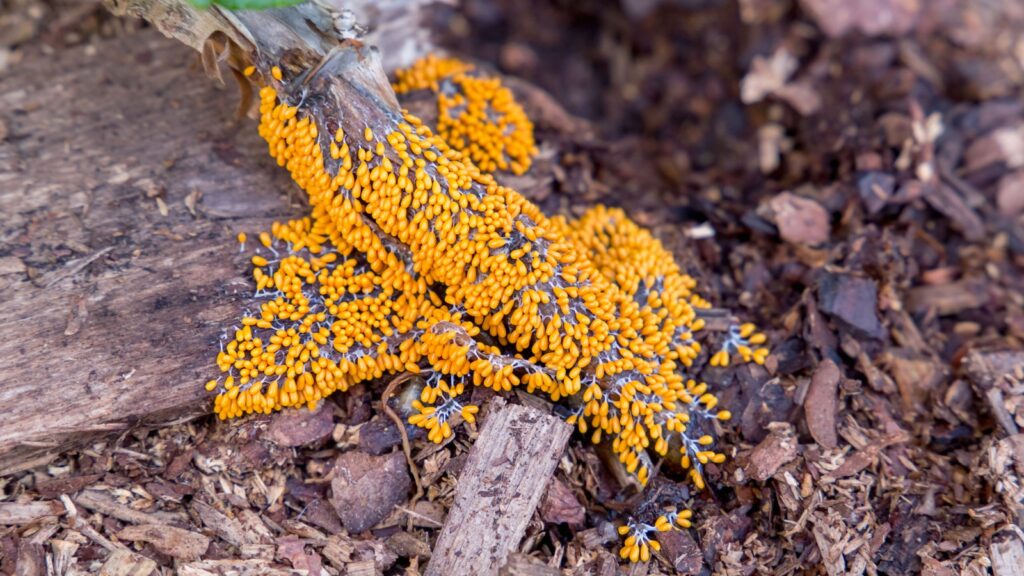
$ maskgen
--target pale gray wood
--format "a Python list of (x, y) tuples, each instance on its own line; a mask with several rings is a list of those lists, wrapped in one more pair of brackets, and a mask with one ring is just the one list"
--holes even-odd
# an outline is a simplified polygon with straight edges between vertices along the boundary
[(453, 574), (495, 575), (519, 544), (571, 434), (573, 428), (557, 417), (534, 408), (518, 405), (504, 405), (498, 408), (495, 401), (460, 475), (454, 502), (443, 527), (425, 572), (425, 576), (443, 576)]
[(994, 576), (1024, 576), (1024, 546), (1018, 532), (1006, 538), (993, 543), (990, 547), (992, 566)]

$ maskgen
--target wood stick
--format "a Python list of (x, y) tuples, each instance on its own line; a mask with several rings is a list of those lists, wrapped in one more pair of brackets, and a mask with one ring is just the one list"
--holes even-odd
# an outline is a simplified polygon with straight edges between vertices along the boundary
[(536, 409), (518, 405), (498, 405), (500, 400), (496, 398), (459, 479), (453, 506), (445, 522), (425, 572), (425, 576), (439, 576), (451, 574), (496, 574), (519, 544), (571, 434), (572, 428), (559, 418)]

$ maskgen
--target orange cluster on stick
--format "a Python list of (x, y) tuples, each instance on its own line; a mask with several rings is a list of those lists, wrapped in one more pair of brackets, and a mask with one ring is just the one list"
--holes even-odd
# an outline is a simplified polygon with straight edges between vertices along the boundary
[(397, 71), (393, 88), (398, 95), (420, 90), (432, 90), (436, 95), (438, 108), (437, 131), (448, 145), (460, 151), (485, 172), (500, 170), (521, 174), (528, 170), (537, 151), (532, 123), (511, 92), (498, 77), (488, 77), (478, 73), (473, 65), (451, 58), (428, 56), (419, 60), (407, 69)]
[[(467, 384), (505, 391), (521, 387), (572, 407), (571, 421), (596, 443), (607, 438), (626, 469), (645, 484), (652, 468), (650, 453), (675, 457), (698, 487), (704, 487), (703, 465), (726, 459), (713, 449), (708, 423), (730, 418), (707, 387), (684, 374), (702, 352), (695, 335), (705, 325), (698, 311), (708, 305), (662, 244), (619, 210), (596, 206), (578, 219), (549, 218), (514, 190), (499, 185), (486, 169), (407, 113), (389, 115), (381, 124), (339, 127), (337, 120), (302, 107), (309, 94), (295, 92), (276, 66), (262, 77), (276, 79), (260, 91), (260, 131), (272, 155), (308, 195), (312, 215), (262, 233), (252, 269), (259, 309), (244, 318), (216, 360), (223, 376), (207, 385), (218, 392), (214, 410), (223, 418), (299, 405), (311, 406), (326, 395), (365, 380), (405, 371), (419, 373), (424, 386), (409, 419), (438, 443), (451, 435), (455, 415), (472, 422), (478, 409), (462, 400)], [(421, 67), (399, 76), (398, 86), (431, 87), (469, 68), (435, 62), (436, 73)], [(731, 345), (744, 360), (762, 362), (767, 350), (753, 347), (764, 341), (745, 328), (736, 333), (748, 350)], [(645, 535), (628, 547), (628, 557), (645, 558), (650, 553)]]

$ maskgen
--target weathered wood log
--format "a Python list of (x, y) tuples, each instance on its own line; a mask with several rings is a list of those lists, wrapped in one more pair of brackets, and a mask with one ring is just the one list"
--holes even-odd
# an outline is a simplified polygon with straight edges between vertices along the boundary
[[(5, 359), (0, 381), (0, 475), (42, 464), (67, 447), (138, 424), (155, 424), (205, 413), (207, 398), (203, 387), (221, 332), (243, 308), (249, 288), (241, 273), (246, 267), (232, 241), (237, 231), (266, 229), (272, 220), (301, 215), (302, 209), (290, 210), (285, 192), (297, 190), (284, 173), (276, 168), (249, 124), (232, 121), (235, 94), (225, 92), (197, 73), (189, 76), (182, 71), (196, 58), (185, 48), (150, 32), (101, 45), (97, 53), (68, 51), (51, 58), (27, 62), (0, 81), (0, 98), (8, 111), (6, 140), (0, 146), (0, 243), (0, 286), (7, 292), (0, 316), (0, 357)], [(353, 22), (310, 5), (264, 12), (199, 11), (178, 0), (109, 0), (115, 12), (147, 17), (163, 32), (201, 52), (206, 72), (218, 70), (220, 60), (237, 70), (258, 52), (264, 56), (297, 58), (314, 63), (333, 48)], [(388, 17), (400, 6), (417, 8), (424, 0), (397, 0), (383, 4), (353, 2), (379, 24), (369, 37), (392, 46), (407, 60), (419, 46), (418, 29), (402, 32)], [(364, 51), (369, 57), (345, 68), (397, 109), (376, 51)]]
[(200, 52), (206, 52), (210, 38), (220, 41), (225, 38), (249, 51), (255, 45), (276, 55), (295, 48), (326, 54), (341, 38), (358, 36), (364, 42), (380, 50), (382, 67), (387, 71), (406, 66), (434, 49), (429, 28), (423, 24), (425, 7), (451, 0), (346, 0), (342, 3), (331, 0), (315, 0), (285, 8), (256, 11), (232, 11), (213, 6), (206, 9), (196, 8), (186, 0), (104, 0), (104, 4), (116, 15), (144, 18), (165, 34)]
[(288, 191), (296, 191), (286, 174), (276, 168), (249, 122), (234, 121), (235, 91), (219, 88), (196, 69), (194, 52), (151, 31), (81, 50), (28, 60), (0, 79), (0, 100), (8, 135), (0, 144), (0, 285), (4, 295), (0, 321), (0, 474), (33, 467), (73, 444), (139, 424), (156, 424), (209, 411), (203, 380), (212, 376), (211, 364), (221, 332), (243, 309), (250, 290), (243, 275), (247, 267), (234, 239), (237, 232), (264, 230), (272, 220), (303, 214), (301, 207), (289, 208)]
[(446, 520), (425, 573), (429, 576), (439, 576), (451, 574), (496, 574), (519, 544), (571, 434), (573, 428), (557, 417), (527, 406), (505, 405), (500, 407), (492, 406), (493, 411), (487, 418), (460, 475), (453, 506)]

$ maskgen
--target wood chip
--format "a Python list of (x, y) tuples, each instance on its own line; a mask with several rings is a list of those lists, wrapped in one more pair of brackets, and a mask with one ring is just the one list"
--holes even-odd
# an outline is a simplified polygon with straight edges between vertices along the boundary
[(910, 311), (914, 313), (922, 313), (933, 309), (941, 316), (955, 315), (965, 311), (982, 307), (989, 303), (990, 297), (987, 280), (980, 278), (975, 278), (940, 284), (917, 286), (910, 290), (906, 303)]
[(767, 204), (769, 212), (766, 218), (775, 224), (783, 240), (795, 244), (814, 245), (823, 244), (829, 240), (831, 233), (830, 215), (817, 201), (788, 192), (784, 192), (773, 197)]
[(862, 450), (859, 450), (848, 456), (838, 468), (829, 472), (826, 476), (832, 479), (837, 479), (849, 477), (858, 473), (874, 463), (877, 459), (880, 447), (876, 445), (871, 445)]
[(331, 483), (332, 490), (331, 503), (347, 530), (354, 534), (369, 530), (387, 517), (397, 504), (404, 501), (412, 484), (406, 461), (401, 451), (384, 456), (373, 456), (356, 450), (340, 455), (335, 464), (335, 476)]
[(241, 524), (237, 519), (229, 517), (212, 506), (200, 500), (193, 500), (192, 507), (204, 526), (223, 540), (235, 546), (240, 547), (246, 544), (254, 544), (259, 542), (259, 538), (254, 538), (252, 534), (245, 531)]
[(111, 553), (107, 560), (100, 569), (99, 576), (147, 576), (155, 571), (157, 567), (156, 563), (150, 559), (125, 550), (118, 550)]
[(991, 555), (993, 576), (1024, 576), (1024, 544), (1019, 536), (1019, 532), (1007, 538), (992, 543), (989, 550)]
[(793, 426), (787, 422), (773, 422), (768, 425), (769, 435), (751, 451), (743, 468), (745, 474), (750, 478), (758, 482), (763, 482), (772, 477), (778, 469), (796, 458), (798, 451), (798, 445)]
[(537, 559), (521, 553), (511, 553), (505, 564), (498, 571), (499, 576), (561, 576), (562, 572), (558, 568), (552, 567)]
[(684, 576), (694, 576), (701, 573), (704, 566), (704, 560), (702, 552), (689, 530), (672, 530), (665, 533), (659, 533), (657, 537), (662, 547), (661, 553), (668, 561), (677, 574)]
[(955, 228), (959, 230), (968, 241), (978, 242), (986, 238), (986, 231), (984, 223), (975, 211), (967, 205), (963, 199), (947, 184), (941, 182), (935, 185), (924, 187), (924, 197), (932, 208), (949, 218)]
[(371, 559), (347, 564), (347, 576), (380, 576), (384, 573), (380, 570), (379, 570), (375, 561)]
[(845, 0), (800, 0), (800, 5), (829, 36), (836, 38), (855, 32), (860, 32), (868, 36), (889, 35), (900, 35), (909, 32), (916, 24), (922, 5), (918, 2), (909, 2), (902, 0), (860, 0), (856, 2), (849, 2)]
[(818, 366), (813, 374), (808, 392), (804, 402), (805, 417), (809, 432), (818, 444), (825, 448), (831, 449), (838, 447), (838, 439), (836, 427), (836, 417), (838, 405), (838, 386), (841, 376), (840, 370), (831, 359), (825, 359)]
[(896, 384), (902, 400), (902, 408), (905, 414), (922, 413), (926, 410), (927, 402), (935, 388), (945, 379), (946, 373), (944, 365), (934, 359), (904, 348), (895, 348), (884, 353), (880, 358), (881, 363), (886, 367)]
[(962, 362), (961, 367), (970, 381), (982, 389), (991, 388), (1008, 375), (1014, 374), (1018, 370), (1024, 368), (1024, 351), (991, 351), (971, 350)]
[(266, 436), (270, 440), (283, 447), (295, 447), (318, 443), (329, 438), (334, 428), (332, 404), (328, 402), (322, 402), (313, 410), (302, 409), (281, 411), (273, 414)]
[(1024, 122), (1019, 121), (1013, 124), (1001, 127), (973, 141), (964, 152), (964, 171), (969, 173), (983, 169), (993, 164), (1001, 163), (1012, 169), (1024, 166)]
[(26, 272), (26, 267), (24, 263), (20, 258), (12, 256), (6, 256), (4, 257), (0, 257), (0, 275), (15, 274), (22, 274)]
[(558, 478), (554, 476), (549, 483), (539, 508), (540, 514), (545, 522), (556, 524), (564, 523), (571, 527), (579, 527), (583, 525), (586, 514), (585, 510), (570, 488)]
[(1024, 170), (1017, 170), (1001, 178), (997, 186), (997, 206), (1001, 214), (1010, 217), (1016, 217), (1024, 212)]
[(317, 575), (321, 573), (322, 565), (321, 559), (315, 552), (307, 551), (303, 541), (294, 536), (287, 536), (277, 539), (278, 555), (279, 556), (289, 561), (294, 569), (298, 571), (302, 571), (310, 575)]
[(10, 502), (0, 502), (0, 525), (17, 525), (30, 524), (47, 517), (55, 517), (64, 514), (65, 510), (63, 505), (59, 502), (47, 501), (37, 501), (24, 503)]
[(117, 535), (121, 540), (147, 542), (160, 552), (169, 556), (186, 560), (195, 560), (205, 553), (211, 541), (204, 535), (171, 526), (153, 524), (129, 526), (121, 530)]
[(410, 533), (404, 531), (400, 531), (389, 536), (386, 542), (387, 547), (400, 557), (407, 558), (429, 558), (431, 555), (431, 549), (428, 543)]
[(53, 560), (53, 570), (54, 574), (61, 575), (68, 574), (76, 562), (75, 555), (80, 546), (79, 543), (65, 540), (53, 539), (48, 542), (53, 552), (52, 556)]
[(877, 284), (874, 280), (849, 274), (827, 273), (821, 280), (818, 287), (818, 295), (821, 310), (839, 321), (842, 326), (847, 328), (858, 336), (878, 339), (883, 336), (884, 332), (877, 314), (877, 301), (878, 293)]
[(147, 513), (139, 511), (118, 502), (106, 492), (95, 490), (86, 490), (74, 498), (74, 502), (81, 507), (134, 524), (162, 524), (173, 523), (188, 524), (188, 518), (186, 514), (162, 512)]

